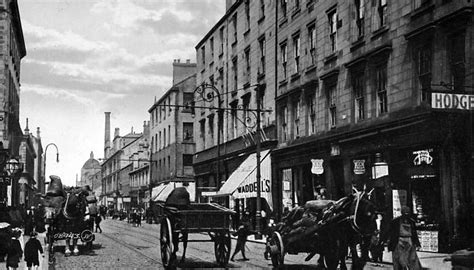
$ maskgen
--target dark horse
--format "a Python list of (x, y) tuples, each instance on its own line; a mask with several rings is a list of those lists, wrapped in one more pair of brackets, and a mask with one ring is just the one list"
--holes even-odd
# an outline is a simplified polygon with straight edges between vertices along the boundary
[(340, 261), (340, 269), (347, 269), (345, 261), (348, 251), (348, 247), (351, 247), (352, 263), (352, 269), (363, 269), (366, 262), (361, 258), (359, 258), (353, 247), (357, 243), (358, 239), (365, 239), (367, 235), (372, 235), (376, 229), (375, 218), (375, 206), (370, 199), (372, 193), (360, 192), (356, 190), (353, 194), (343, 198), (336, 203), (328, 212), (322, 221), (322, 226), (318, 229), (316, 239), (318, 248), (317, 253), (324, 257), (327, 268), (331, 270), (336, 269)]

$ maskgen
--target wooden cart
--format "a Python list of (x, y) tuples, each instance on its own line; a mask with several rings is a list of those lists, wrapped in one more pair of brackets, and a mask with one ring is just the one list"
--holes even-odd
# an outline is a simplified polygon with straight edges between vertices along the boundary
[[(188, 242), (214, 242), (214, 250), (217, 263), (222, 267), (226, 266), (229, 260), (231, 249), (231, 238), (229, 230), (231, 223), (231, 217), (235, 212), (219, 205), (214, 203), (193, 203), (183, 209), (168, 206), (163, 203), (156, 203), (159, 209), (160, 229), (160, 246), (163, 265), (167, 268), (174, 266), (176, 262), (176, 256), (177, 246), (179, 242), (183, 242), (183, 260), (186, 247)], [(188, 233), (206, 233), (210, 236), (210, 240), (188, 240)]]

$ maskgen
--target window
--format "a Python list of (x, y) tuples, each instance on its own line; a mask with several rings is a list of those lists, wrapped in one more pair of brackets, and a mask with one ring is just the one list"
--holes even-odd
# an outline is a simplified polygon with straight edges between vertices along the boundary
[(172, 115), (171, 114), (172, 108), (171, 104), (172, 106), (171, 101), (171, 96), (168, 96), (167, 100), (168, 98), (168, 116)]
[(288, 0), (280, 0), (281, 10), (282, 17), (285, 18), (287, 17), (287, 10)]
[(293, 134), (294, 138), (298, 138), (301, 134), (300, 133), (300, 119), (301, 101), (300, 97), (298, 97), (294, 100), (293, 105), (293, 116), (294, 120), (293, 127)]
[(365, 8), (364, 1), (366, 0), (355, 0), (356, 21), (357, 37), (359, 39), (363, 37), (364, 35), (364, 12)]
[(244, 123), (247, 123), (247, 121), (249, 118), (249, 112), (250, 98), (250, 94), (247, 94), (242, 97), (242, 119)]
[(183, 166), (192, 166), (193, 164), (193, 155), (191, 154), (183, 154), (182, 159), (183, 157)]
[(284, 79), (288, 78), (287, 77), (287, 46), (286, 42), (280, 45), (280, 51), (282, 67), (282, 74)]
[(209, 83), (210, 85), (214, 85), (215, 83), (214, 79), (214, 75), (211, 75), (209, 78)]
[(163, 131), (163, 148), (167, 146), (167, 138), (166, 127)]
[(171, 127), (172, 126), (168, 125), (168, 141), (167, 145), (170, 145), (171, 143), (171, 136), (172, 138), (171, 131)]
[(308, 119), (307, 132), (308, 136), (316, 133), (316, 101), (315, 94), (311, 94), (306, 98), (307, 106), (307, 115)]
[(247, 31), (250, 30), (250, 6), (249, 2), (251, 1), (247, 0), (245, 2), (245, 11), (246, 25), (246, 29)]
[(201, 61), (202, 65), (205, 65), (205, 46), (201, 47)]
[(208, 117), (208, 126), (209, 130), (208, 130), (210, 137), (210, 142), (209, 140), (210, 145), (208, 146), (213, 146), (214, 142), (214, 114), (210, 114)]
[(337, 119), (336, 102), (337, 104), (337, 91), (336, 84), (333, 84), (328, 86), (328, 99), (329, 119), (329, 124), (330, 128), (332, 128), (336, 127)]
[(387, 21), (387, 0), (377, 0), (378, 2), (378, 10), (379, 24), (379, 28), (380, 28), (386, 25)]
[(238, 122), (237, 115), (237, 101), (233, 101), (235, 102), (230, 103), (231, 109), (231, 138), (236, 138), (237, 136), (237, 120)]
[(191, 142), (193, 141), (193, 137), (194, 127), (192, 122), (184, 122), (183, 125), (183, 140), (186, 141)]
[(288, 109), (286, 105), (286, 104), (281, 106), (280, 114), (279, 119), (280, 117), (281, 127), (281, 133), (280, 131), (281, 140), (284, 141), (288, 140), (288, 132), (287, 128), (288, 122)]
[(220, 70), (219, 68), (219, 79), (218, 77), (220, 84), (220, 88), (223, 92), (224, 90), (224, 72), (222, 67)]
[(244, 52), (245, 62), (245, 69), (244, 78), (245, 82), (250, 82), (251, 71), (250, 54), (250, 48), (246, 48)]
[(432, 56), (430, 42), (417, 49), (416, 53), (417, 63), (417, 68), (419, 83), (419, 87), (421, 91), (421, 101), (425, 101), (425, 102), (429, 100), (429, 94), (431, 87), (431, 76), (432, 78), (431, 69), (431, 61)]
[(233, 35), (234, 41), (233, 39), (233, 44), (237, 42), (237, 12), (232, 18), (233, 31)]
[(204, 150), (206, 146), (205, 143), (205, 124), (206, 120), (204, 119), (202, 119), (199, 121), (200, 125), (200, 135), (202, 143), (202, 146)]
[(308, 39), (309, 43), (310, 61), (310, 65), (316, 65), (316, 31), (315, 24), (313, 24), (308, 27)]
[(237, 61), (237, 57), (236, 57), (232, 59), (232, 63), (233, 79), (233, 91), (237, 91), (238, 85), (238, 70)]
[(388, 112), (387, 95), (387, 69), (386, 64), (381, 65), (377, 66), (376, 71), (376, 84), (377, 98), (378, 110), (377, 108), (378, 115), (380, 115)]
[(362, 72), (352, 73), (352, 84), (354, 95), (354, 99), (355, 121), (357, 122), (364, 119), (365, 119), (365, 96), (364, 77), (364, 73)]
[(220, 44), (219, 53), (220, 55), (223, 54), (224, 50), (224, 27), (223, 27), (221, 28), (220, 29), (219, 34)]
[(265, 74), (265, 62), (266, 50), (266, 46), (265, 37), (263, 37), (259, 39), (259, 68), (258, 73), (261, 74)]
[(414, 8), (415, 9), (422, 8), (420, 7), (426, 6), (430, 4), (431, 4), (432, 1), (430, 0), (413, 0)]
[(164, 147), (161, 146), (163, 146), (162, 133), (163, 132), (159, 131), (159, 148), (160, 150)]
[(211, 37), (210, 40), (210, 45), (209, 43), (210, 47), (211, 61), (211, 63), (214, 56), (214, 37)]
[(300, 0), (294, 0), (294, 10), (296, 11), (300, 10)]
[(329, 30), (330, 48), (330, 52), (332, 53), (336, 52), (337, 48), (337, 14), (336, 10), (335, 10), (328, 13), (329, 23)]
[(260, 0), (260, 19), (264, 17), (265, 17), (265, 0)]
[(293, 37), (293, 46), (294, 64), (294, 74), (296, 74), (299, 72), (300, 60), (300, 38), (299, 34)]
[(191, 113), (194, 114), (194, 94), (192, 93), (183, 93), (183, 102), (185, 107), (183, 110), (183, 112), (187, 113)]
[(465, 38), (465, 32), (462, 32), (451, 35), (449, 39), (451, 43), (449, 47), (450, 52), (449, 53), (449, 58), (451, 73), (451, 82), (456, 92), (463, 92), (465, 89), (465, 79), (466, 75), (465, 58), (465, 45), (466, 47)]

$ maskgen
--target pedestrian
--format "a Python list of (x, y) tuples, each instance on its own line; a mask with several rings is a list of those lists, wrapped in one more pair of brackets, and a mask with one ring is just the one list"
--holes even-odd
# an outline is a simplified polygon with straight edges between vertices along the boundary
[(39, 259), (38, 252), (41, 253), (42, 257), (44, 257), (43, 249), (41, 244), (39, 240), (36, 238), (37, 234), (35, 231), (31, 232), (29, 240), (26, 242), (24, 251), (25, 259), (26, 264), (29, 270), (33, 269), (37, 269), (39, 265)]
[(249, 218), (249, 214), (247, 211), (242, 219), (242, 223), (234, 234), (234, 236), (237, 236), (237, 242), (235, 250), (231, 258), (231, 261), (234, 261), (234, 257), (239, 251), (243, 254), (242, 255), (244, 261), (250, 260), (245, 256), (245, 246), (247, 239), (247, 237), (251, 234), (250, 227)]
[(102, 228), (101, 230), (100, 224), (102, 220), (101, 215), (96, 215), (95, 218), (95, 232), (97, 232), (99, 230), (100, 233), (102, 233)]
[(420, 247), (420, 244), (415, 226), (415, 221), (410, 217), (411, 209), (404, 205), (401, 210), (402, 215), (392, 220), (387, 231), (382, 238), (382, 244), (388, 239), (388, 250), (393, 252), (392, 253), (393, 270), (403, 269), (418, 270), (422, 270), (421, 264), (415, 250)]
[(12, 235), (11, 244), (7, 254), (7, 264), (6, 262), (7, 269), (17, 269), (19, 265), (20, 258), (22, 258), (23, 252), (19, 239), (21, 235), (21, 230), (17, 228), (13, 230)]

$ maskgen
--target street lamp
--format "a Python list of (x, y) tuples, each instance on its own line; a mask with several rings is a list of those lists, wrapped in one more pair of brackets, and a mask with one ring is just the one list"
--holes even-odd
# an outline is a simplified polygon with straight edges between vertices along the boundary
[[(50, 144), (46, 145), (44, 153), (43, 172), (43, 176), (45, 180), (46, 178), (46, 167), (47, 151), (49, 147), (50, 146), (54, 146), (56, 149), (56, 162), (59, 163), (59, 154), (58, 147), (53, 143), (48, 143)], [(46, 182), (45, 183), (46, 185)]]
[(372, 166), (372, 179), (375, 180), (382, 177), (386, 176), (389, 174), (388, 169), (389, 171), (388, 165), (382, 158), (382, 154), (380, 153), (376, 153), (375, 156), (375, 161), (373, 165)]

